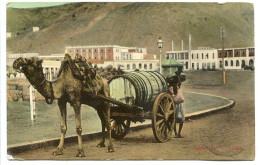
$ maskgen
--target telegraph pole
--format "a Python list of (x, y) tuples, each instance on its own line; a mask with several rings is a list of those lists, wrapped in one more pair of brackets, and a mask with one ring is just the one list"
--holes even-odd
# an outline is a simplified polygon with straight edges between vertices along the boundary
[(223, 25), (220, 29), (221, 29), (221, 33), (222, 45), (222, 66), (223, 78), (223, 82), (224, 86), (226, 82), (225, 69), (225, 63), (224, 59), (225, 55), (224, 48), (224, 36), (225, 32), (224, 27)]

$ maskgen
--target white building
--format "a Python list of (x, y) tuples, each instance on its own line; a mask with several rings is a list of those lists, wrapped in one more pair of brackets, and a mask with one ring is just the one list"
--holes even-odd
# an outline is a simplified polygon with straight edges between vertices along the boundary
[[(61, 65), (61, 61), (63, 60), (64, 56), (64, 54), (60, 54), (44, 55), (40, 55), (37, 53), (22, 53), (18, 54), (8, 54), (7, 57), (7, 66), (12, 67), (13, 63), (16, 59), (20, 57), (24, 58), (37, 57), (41, 59), (43, 59), (42, 68), (43, 66), (43, 73), (44, 73), (47, 80), (52, 81), (56, 79), (57, 78), (57, 74)], [(20, 78), (25, 79), (25, 75), (22, 73), (13, 72), (10, 76), (11, 79), (16, 78)]]
[[(127, 72), (133, 71), (137, 69), (142, 70), (152, 71), (156, 71), (158, 70), (157, 65), (159, 64), (159, 60), (156, 59), (156, 55), (151, 58), (151, 55), (148, 55), (147, 52), (146, 48), (129, 47), (125, 47), (116, 45), (98, 45), (94, 46), (72, 46), (66, 47), (65, 52), (69, 54), (73, 57), (77, 54), (81, 55), (82, 56), (89, 62), (90, 62), (95, 65), (95, 63), (98, 67), (102, 67), (104, 68), (110, 65), (111, 65), (115, 68), (118, 68), (120, 66), (121, 69)], [(145, 58), (148, 57), (149, 56), (149, 58)]]
[(139, 59), (141, 60), (136, 59), (138, 60), (119, 60), (111, 62), (104, 62), (104, 64), (97, 64), (98, 67), (102, 67), (104, 68), (110, 65), (111, 65), (115, 68), (119, 68), (126, 72), (129, 72), (137, 70), (137, 69), (141, 71), (158, 71), (159, 69), (159, 60), (147, 60)]
[[(223, 53), (222, 49), (217, 49), (206, 47), (200, 47), (196, 50), (192, 50), (191, 49), (190, 54), (188, 50), (178, 51), (170, 51), (166, 52), (166, 59), (174, 59), (179, 61), (183, 63), (184, 65), (184, 70), (217, 70), (222, 69), (222, 59)], [(224, 49), (224, 56), (225, 64), (224, 68), (227, 70), (240, 69), (244, 66), (247, 65), (254, 65), (255, 58), (254, 55), (254, 48), (250, 47), (246, 47), (248, 48), (228, 48)]]
[(39, 31), (39, 27), (33, 27), (33, 32), (38, 32)]
[(11, 38), (12, 37), (12, 33), (11, 32), (7, 32), (6, 34), (6, 38)]
[(77, 54), (78, 54), (84, 57), (87, 61), (92, 63), (93, 64), (102, 64), (106, 61), (110, 61), (134, 59), (143, 59), (143, 56), (147, 54), (147, 52), (146, 48), (129, 47), (125, 47), (116, 45), (95, 45), (93, 46), (69, 46), (65, 48), (65, 53), (66, 53), (70, 54), (73, 58)]

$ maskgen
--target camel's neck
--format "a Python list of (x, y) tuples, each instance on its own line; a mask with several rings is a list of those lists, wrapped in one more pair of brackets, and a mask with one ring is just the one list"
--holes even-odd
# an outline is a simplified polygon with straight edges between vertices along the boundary
[(57, 80), (53, 82), (51, 82), (45, 79), (43, 75), (41, 78), (34, 79), (30, 77), (27, 77), (27, 78), (31, 84), (35, 87), (40, 94), (46, 98), (48, 98), (59, 99), (61, 96), (62, 95), (59, 88), (58, 87), (61, 82), (62, 81)]

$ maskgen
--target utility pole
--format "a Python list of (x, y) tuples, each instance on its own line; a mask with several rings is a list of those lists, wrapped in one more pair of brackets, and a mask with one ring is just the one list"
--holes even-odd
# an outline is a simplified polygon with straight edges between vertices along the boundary
[(226, 82), (225, 69), (225, 63), (224, 59), (225, 55), (224, 46), (224, 36), (225, 32), (224, 27), (223, 25), (221, 28), (220, 26), (221, 32), (222, 46), (222, 64), (223, 78), (223, 82), (224, 86)]

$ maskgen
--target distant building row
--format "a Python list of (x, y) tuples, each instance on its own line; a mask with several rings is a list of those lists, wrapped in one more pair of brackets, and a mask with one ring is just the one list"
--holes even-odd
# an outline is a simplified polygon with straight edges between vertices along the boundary
[[(133, 71), (137, 69), (145, 71), (154, 71), (158, 70), (159, 60), (156, 59), (156, 55), (148, 55), (146, 48), (129, 47), (125, 47), (114, 45), (103, 45), (99, 46), (82, 46), (66, 47), (64, 52), (70, 54), (73, 59), (76, 54), (83, 56), (86, 60), (94, 65), (104, 68), (111, 65), (115, 68), (119, 68), (127, 72)], [(56, 79), (57, 74), (59, 70), (61, 63), (64, 57), (64, 54), (40, 55), (37, 53), (24, 53), (20, 54), (7, 54), (7, 66), (12, 66), (14, 60), (20, 57), (26, 58), (33, 57), (38, 57), (43, 59), (43, 71), (47, 79), (51, 81)], [(11, 73), (11, 75), (7, 75), (11, 78), (25, 78), (22, 73)]]
[(217, 70), (222, 69), (223, 64), (222, 59), (224, 56), (224, 68), (228, 70), (235, 69), (240, 69), (247, 65), (250, 66), (254, 66), (255, 58), (255, 54), (254, 47), (238, 48), (228, 48), (224, 49), (224, 51), (221, 49), (217, 49), (205, 47), (200, 47), (196, 50), (194, 50), (188, 51), (190, 50), (176, 51), (167, 51), (166, 54), (166, 59), (174, 59), (179, 61), (183, 63), (184, 65), (184, 70)]
[(137, 70), (135, 69), (151, 71), (158, 70), (158, 68), (159, 60), (156, 59), (156, 55), (151, 55), (147, 54), (147, 49), (145, 48), (131, 47), (124, 47), (116, 45), (100, 45), (95, 46), (80, 46), (66, 47), (64, 52), (69, 54), (73, 57), (77, 54), (78, 54), (84, 57), (87, 61), (97, 65), (99, 67), (105, 67), (111, 65), (116, 68), (120, 68), (127, 72)]

